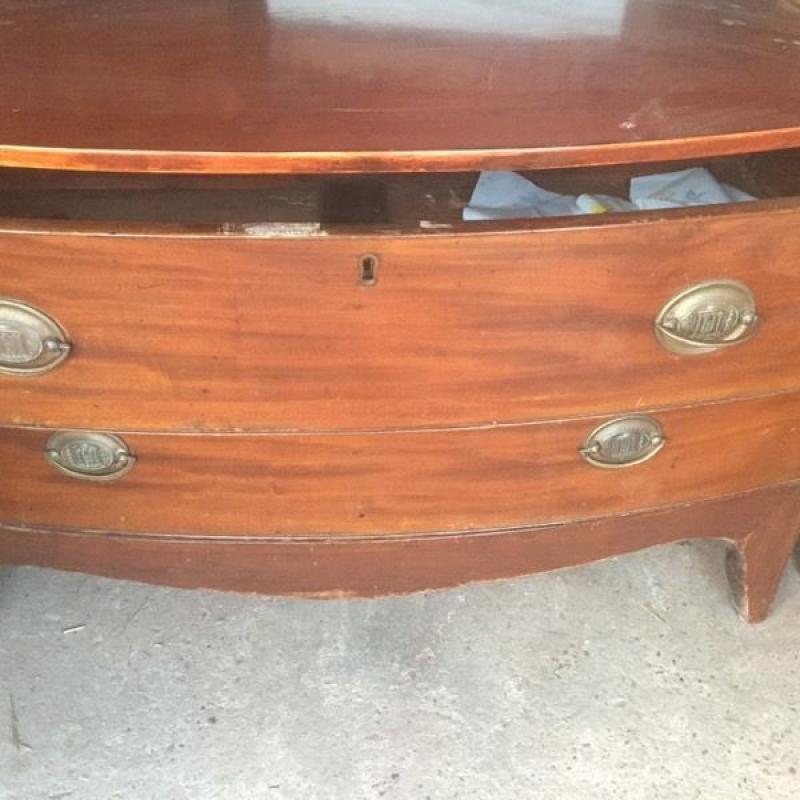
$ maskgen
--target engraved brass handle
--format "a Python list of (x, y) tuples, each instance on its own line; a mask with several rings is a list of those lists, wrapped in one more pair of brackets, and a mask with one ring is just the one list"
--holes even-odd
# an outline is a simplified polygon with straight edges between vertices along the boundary
[(671, 352), (681, 355), (701, 355), (747, 341), (756, 333), (759, 321), (754, 298), (748, 287), (736, 281), (724, 280), (713, 280), (696, 285), (681, 292), (668, 301), (659, 314), (655, 322), (655, 333), (661, 345)]
[(45, 456), (50, 464), (61, 472), (74, 478), (96, 481), (108, 481), (118, 479), (130, 471), (136, 463), (136, 458), (124, 441), (116, 435), (93, 432), (59, 432), (50, 437), (45, 448)]
[(0, 297), (0, 373), (24, 376), (42, 374), (56, 367), (68, 357), (72, 348), (61, 325), (41, 310), (19, 301)]
[(653, 457), (664, 447), (666, 440), (662, 427), (655, 418), (644, 415), (635, 415), (612, 420), (601, 425), (590, 433), (579, 452), (587, 462), (596, 467), (611, 469), (628, 467), (643, 463)]

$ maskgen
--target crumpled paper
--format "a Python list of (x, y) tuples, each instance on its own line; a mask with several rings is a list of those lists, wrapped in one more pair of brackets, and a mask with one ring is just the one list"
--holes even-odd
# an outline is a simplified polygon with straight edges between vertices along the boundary
[(660, 209), (753, 201), (755, 197), (733, 186), (719, 182), (706, 168), (697, 167), (679, 171), (632, 178), (630, 186), (630, 199), (625, 199), (606, 195), (584, 194), (576, 196), (564, 195), (546, 190), (515, 172), (507, 171), (482, 171), (469, 203), (463, 210), (464, 221), (564, 216), (612, 212)]

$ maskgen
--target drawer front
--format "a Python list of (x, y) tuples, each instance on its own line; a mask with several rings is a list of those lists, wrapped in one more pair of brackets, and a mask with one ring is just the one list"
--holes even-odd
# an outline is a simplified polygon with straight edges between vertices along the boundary
[[(767, 205), (740, 211), (519, 232), (276, 239), (252, 237), (0, 234), (0, 297), (18, 299), (43, 311), (62, 327), (73, 349), (58, 367), (34, 376), (0, 375), (0, 421), (17, 424), (149, 431), (379, 429), (545, 419), (755, 395), (800, 387), (800, 208)], [(716, 278), (747, 285), (762, 321), (749, 341), (700, 356), (671, 353), (656, 337), (653, 324), (670, 300), (690, 287)], [(378, 256), (376, 283), (367, 287), (359, 281), (358, 260), (366, 252)]]
[(800, 393), (672, 410), (655, 415), (667, 442), (649, 461), (620, 469), (597, 468), (578, 451), (606, 417), (482, 429), (397, 433), (301, 435), (122, 435), (137, 461), (119, 480), (103, 482), (75, 479), (48, 463), (43, 455), (52, 433), (33, 429), (3, 429), (0, 438), (0, 525), (204, 536), (283, 536), (429, 534), (537, 525), (653, 508), (729, 494), (800, 478)]

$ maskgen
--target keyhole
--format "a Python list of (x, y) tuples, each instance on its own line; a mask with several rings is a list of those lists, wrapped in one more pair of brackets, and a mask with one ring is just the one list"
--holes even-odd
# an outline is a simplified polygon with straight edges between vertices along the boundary
[(377, 283), (378, 277), (378, 272), (379, 260), (378, 256), (371, 254), (366, 254), (359, 257), (359, 267), (360, 281), (363, 286), (371, 287)]

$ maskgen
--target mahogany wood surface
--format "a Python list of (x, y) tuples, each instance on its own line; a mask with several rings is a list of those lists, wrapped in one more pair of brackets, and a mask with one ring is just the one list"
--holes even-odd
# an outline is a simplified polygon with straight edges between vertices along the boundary
[[(158, 227), (144, 225), (139, 232), (91, 235), (75, 223), (26, 222), (28, 232), (0, 233), (0, 294), (38, 306), (61, 322), (74, 345), (74, 354), (57, 370), (39, 377), (0, 376), (0, 420), (8, 424), (149, 431), (380, 429), (466, 425), (609, 413), (768, 393), (800, 387), (800, 270), (800, 205), (794, 199), (673, 213), (562, 220), (424, 234), (334, 233), (284, 238), (237, 231), (231, 234), (157, 233)], [(741, 281), (752, 288), (762, 322), (753, 340), (701, 358), (672, 355), (657, 344), (652, 325), (664, 303), (690, 285), (716, 277)], [(378, 284), (367, 288), (359, 283), (358, 260), (366, 252), (379, 257)]]
[[(37, 0), (0, 0), (0, 297), (28, 302), (59, 320), (74, 349), (52, 373), (27, 379), (0, 374), (0, 563), (32, 564), (183, 586), (319, 596), (368, 596), (451, 586), (569, 566), (680, 539), (710, 537), (732, 541), (727, 567), (742, 615), (755, 622), (767, 613), (800, 523), (800, 198), (800, 2), (796, 0), (585, 0), (361, 2), (357, 0)], [(743, 205), (586, 218), (461, 224), (462, 209), (480, 168), (532, 169), (536, 181), (556, 191), (625, 194), (631, 175), (666, 170), (673, 159), (688, 159), (766, 200)], [(652, 323), (670, 297), (712, 278), (742, 281), (754, 294), (761, 327), (749, 342), (701, 358), (671, 355), (657, 343)], [(138, 458), (134, 469), (118, 481), (97, 484), (68, 478), (47, 464), (43, 452), (50, 433), (68, 428), (120, 433)], [(655, 414), (668, 442), (652, 460), (629, 469), (601, 470), (586, 464), (578, 450), (596, 425), (625, 413)], [(367, 286), (358, 273), (365, 254), (376, 273)]]
[(493, 2), (418, 0), (404, 4), (347, 0), (195, 0), (168, 4), (157, 0), (1, 0), (0, 5), (0, 164), (88, 170), (209, 172), (400, 171), (609, 163), (800, 146), (800, 9), (794, 0), (607, 0)]
[(0, 523), (29, 526), (194, 536), (291, 537), (416, 534), (425, 535), (552, 523), (694, 501), (796, 479), (800, 462), (800, 392), (762, 399), (674, 409), (657, 414), (668, 442), (661, 452), (645, 463), (624, 469), (600, 469), (585, 462), (579, 452), (587, 437), (606, 417), (482, 429), (394, 433), (303, 435), (130, 435), (125, 440), (139, 460), (129, 475), (111, 483), (92, 483), (64, 476), (44, 461), (47, 430), (0, 428), (0, 469), (3, 490), (0, 499)]
[(722, 538), (733, 542), (739, 555), (730, 576), (740, 614), (753, 623), (765, 618), (800, 525), (800, 490), (795, 483), (733, 496), (639, 514), (602, 518), (567, 525), (505, 533), (410, 539), (397, 538), (295, 542), (187, 540), (69, 533), (0, 525), (0, 563), (49, 567), (174, 586), (315, 597), (374, 596), (456, 586), (467, 582), (508, 578), (580, 564), (670, 542), (694, 538)]

